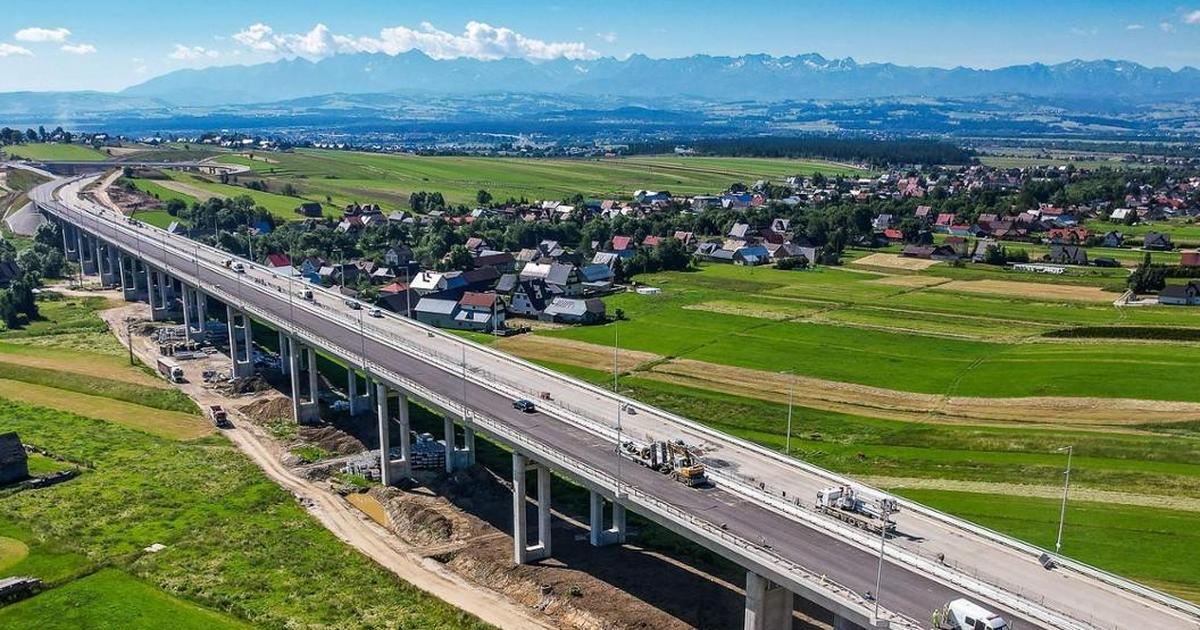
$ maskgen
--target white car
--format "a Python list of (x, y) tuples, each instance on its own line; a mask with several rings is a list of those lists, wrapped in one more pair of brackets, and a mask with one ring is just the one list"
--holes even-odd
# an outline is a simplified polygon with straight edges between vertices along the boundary
[(378, 308), (373, 308), (369, 313), (372, 317), (381, 318), (384, 316), (382, 310)]

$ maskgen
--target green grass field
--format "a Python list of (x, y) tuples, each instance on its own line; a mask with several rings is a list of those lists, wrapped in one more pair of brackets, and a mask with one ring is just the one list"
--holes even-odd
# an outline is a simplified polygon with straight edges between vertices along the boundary
[[(621, 347), (669, 356), (774, 372), (792, 369), (805, 376), (922, 393), (985, 397), (1084, 396), (1200, 401), (1188, 367), (1200, 359), (1200, 345), (1176, 344), (1167, 352), (1157, 345), (1107, 343), (1040, 343), (1036, 336), (1052, 328), (1116, 325), (1168, 325), (1200, 328), (1200, 312), (1166, 308), (1118, 309), (1108, 304), (1033, 298), (1019, 293), (1008, 297), (888, 284), (887, 277), (834, 268), (798, 273), (708, 264), (695, 272), (676, 272), (640, 277), (638, 281), (664, 289), (661, 295), (620, 294), (607, 299), (610, 312), (620, 307), (630, 321), (621, 323)], [(612, 343), (611, 325), (573, 328), (535, 333), (607, 345)], [(783, 310), (799, 306), (811, 309), (787, 320), (749, 316), (766, 309)], [(725, 304), (720, 313), (697, 309), (715, 302)], [(749, 315), (734, 314), (729, 305), (741, 304)]]
[[(7, 496), (0, 503), (0, 535), (22, 541), (30, 548), (27, 556), (0, 573), (40, 576), (54, 587), (18, 606), (3, 609), (2, 627), (53, 627), (61, 618), (62, 627), (161, 627), (164, 619), (173, 618), (172, 625), (194, 623), (213, 628), (214, 620), (234, 618), (253, 626), (367, 628), (385, 617), (396, 628), (483, 628), (479, 622), (403, 583), (335, 538), (233, 447), (217, 436), (190, 443), (168, 440), (106, 422), (0, 399), (0, 431), (17, 430), (24, 441), (91, 465), (91, 469), (69, 483)], [(92, 584), (86, 575), (101, 565), (113, 568), (112, 583)], [(155, 542), (167, 546), (160, 554), (143, 553), (142, 548)]]
[(409, 193), (421, 190), (441, 193), (452, 203), (473, 204), (477, 190), (486, 189), (496, 198), (561, 199), (578, 193), (592, 197), (630, 197), (637, 189), (666, 190), (677, 193), (717, 193), (735, 181), (750, 184), (759, 179), (775, 179), (818, 171), (828, 175), (861, 173), (857, 169), (825, 161), (742, 158), (648, 157), (579, 160), (464, 157), (432, 157), (311, 150), (298, 150), (291, 153), (269, 153), (252, 160), (240, 155), (225, 156), (220, 161), (247, 165), (269, 181), (291, 181), (304, 196), (323, 201), (326, 194), (339, 206), (354, 200), (394, 205), (405, 203)]
[(41, 161), (102, 161), (110, 158), (106, 153), (87, 146), (45, 143), (8, 146), (4, 148), (4, 152), (13, 157)]
[[(1166, 221), (1144, 222), (1131, 226), (1098, 221), (1088, 222), (1084, 225), (1095, 233), (1102, 234), (1115, 230), (1125, 235), (1127, 246), (1140, 247), (1145, 234), (1151, 231), (1170, 234), (1176, 247), (1185, 246), (1195, 247), (1200, 245), (1200, 223), (1183, 219), (1176, 219)], [(1152, 254), (1156, 259), (1162, 256), (1167, 252), (1156, 252)], [(1136, 252), (1140, 262), (1142, 252)], [(1160, 262), (1168, 262), (1166, 259)]]
[(28, 600), (0, 609), (0, 626), (39, 628), (50, 630), (73, 630), (79, 628), (117, 628), (153, 630), (168, 627), (184, 630), (201, 630), (250, 629), (251, 625), (174, 597), (119, 570), (104, 569)]

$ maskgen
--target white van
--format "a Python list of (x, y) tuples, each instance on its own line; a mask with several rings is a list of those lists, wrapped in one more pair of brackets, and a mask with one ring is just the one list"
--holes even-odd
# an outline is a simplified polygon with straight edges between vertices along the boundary
[(1011, 630), (1011, 626), (1001, 617), (966, 599), (961, 598), (952, 601), (947, 605), (941, 623), (941, 627), (953, 630)]

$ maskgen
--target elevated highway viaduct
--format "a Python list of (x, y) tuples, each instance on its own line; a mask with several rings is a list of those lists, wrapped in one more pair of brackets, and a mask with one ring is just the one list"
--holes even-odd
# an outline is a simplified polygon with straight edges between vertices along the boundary
[[(624, 514), (630, 510), (677, 533), (747, 569), (745, 628), (789, 628), (796, 596), (830, 612), (837, 628), (928, 628), (930, 613), (952, 599), (964, 596), (1004, 615), (1022, 629), (1147, 628), (1200, 630), (1200, 609), (1186, 602), (1063, 557), (1052, 556), (1055, 566), (1047, 570), (1039, 560), (1045, 551), (905, 500), (896, 521), (899, 535), (884, 540), (811, 510), (815, 490), (852, 481), (682, 418), (398, 316), (371, 317), (345, 303), (345, 297), (243, 260), (243, 273), (227, 265), (229, 254), (126, 218), (83, 197), (79, 192), (96, 177), (79, 177), (48, 182), (30, 194), (41, 211), (63, 227), (65, 253), (107, 284), (121, 286), (127, 298), (149, 300), (154, 318), (182, 318), (190, 334), (203, 335), (210, 304), (223, 304), (229, 329), (234, 375), (253, 373), (250, 320), (276, 329), (293, 389), (293, 407), (298, 423), (317, 419), (315, 350), (334, 357), (346, 367), (352, 411), (377, 415), (384, 448), (380, 449), (382, 480), (391, 484), (409, 473), (408, 401), (418, 401), (444, 414), (448, 469), (472, 464), (476, 432), (512, 450), (514, 562), (535, 562), (551, 555), (549, 474), (564, 476), (592, 492), (592, 543), (599, 547), (624, 540)], [(702, 449), (714, 487), (690, 488), (617, 455), (617, 441), (679, 438)], [(527, 518), (527, 470), (535, 470), (535, 517)], [(525, 414), (511, 407), (513, 398), (536, 399), (539, 413)], [(882, 544), (883, 588), (876, 601), (863, 596), (875, 589)], [(312, 301), (298, 298), (300, 287), (314, 291)]]

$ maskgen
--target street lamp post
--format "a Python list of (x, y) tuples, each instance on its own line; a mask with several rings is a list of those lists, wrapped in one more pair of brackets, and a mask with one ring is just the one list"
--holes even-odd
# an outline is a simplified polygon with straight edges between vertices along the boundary
[(616, 415), (616, 427), (616, 480), (615, 497), (622, 497), (621, 482), (621, 462), (623, 458), (621, 451), (622, 445), (621, 435), (622, 431), (621, 419), (622, 403), (619, 394), (618, 376), (619, 372), (619, 341), (618, 322), (614, 320), (613, 325), (614, 335), (613, 358), (613, 390), (617, 406)]
[(897, 510), (890, 504), (885, 505), (881, 515), (880, 536), (880, 548), (877, 575), (877, 580), (876, 589), (874, 595), (874, 619), (879, 620), (880, 598), (882, 587), (882, 576), (888, 527), (891, 515)]
[(795, 374), (792, 370), (788, 370), (781, 373), (791, 376), (788, 397), (788, 407), (786, 427), (785, 448), (785, 454), (790, 455), (790, 444), (792, 431), (793, 405), (796, 382)]
[(1067, 464), (1064, 476), (1064, 487), (1060, 511), (1060, 520), (1058, 528), (1055, 550), (1056, 554), (1060, 553), (1061, 549), (1064, 524), (1065, 522), (1065, 514), (1069, 492), (1070, 475), (1073, 452), (1073, 444), (1057, 449), (1057, 452), (1067, 452)]

